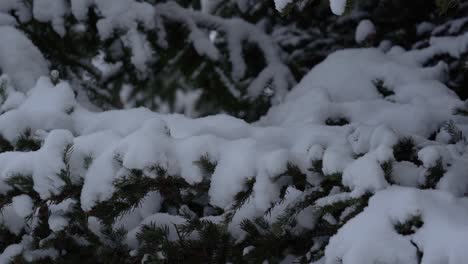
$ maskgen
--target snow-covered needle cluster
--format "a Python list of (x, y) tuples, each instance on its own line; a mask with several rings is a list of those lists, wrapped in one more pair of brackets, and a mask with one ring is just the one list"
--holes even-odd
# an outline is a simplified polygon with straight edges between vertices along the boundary
[[(176, 1), (91, 0), (1, 0), (0, 11), (0, 263), (241, 263), (394, 264), (464, 264), (468, 258), (468, 144), (467, 69), (465, 59), (468, 53), (468, 3), (458, 2), (456, 18), (427, 17), (405, 30), (373, 18), (376, 7), (363, 0), (362, 5), (333, 0), (325, 4), (333, 13), (326, 19), (335, 25), (322, 32), (317, 28), (300, 29), (298, 24), (265, 16), (264, 23), (250, 20), (251, 9), (303, 13), (309, 5), (292, 1), (272, 1), (266, 7), (249, 1), (203, 1), (198, 5)], [(226, 107), (199, 107), (200, 97), (231, 95)], [(316, 64), (298, 57), (310, 53), (324, 60)], [(353, 25), (352, 33), (341, 33), (346, 22)], [(415, 39), (398, 38), (411, 31)], [(188, 56), (194, 61), (180, 62), (179, 58)], [(301, 74), (307, 65), (312, 69), (306, 74)], [(219, 82), (206, 82), (217, 75)], [(379, 33), (382, 28), (392, 41)], [(176, 111), (181, 103), (184, 111)]]

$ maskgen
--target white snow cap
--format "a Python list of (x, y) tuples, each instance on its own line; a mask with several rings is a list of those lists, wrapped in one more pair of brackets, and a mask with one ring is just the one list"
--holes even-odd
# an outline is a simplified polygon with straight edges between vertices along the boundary
[(282, 12), (284, 9), (288, 4), (293, 2), (293, 0), (274, 0), (276, 9), (280, 12)]
[(364, 42), (366, 40), (376, 34), (376, 29), (374, 25), (370, 20), (366, 19), (361, 21), (360, 22), (356, 29), (355, 35), (355, 39), (356, 43), (360, 44)]
[(346, 8), (346, 5), (348, 0), (330, 0), (330, 6), (333, 13), (337, 15), (342, 15), (344, 12)]
[(31, 198), (27, 195), (20, 195), (12, 198), (12, 204), (13, 208), (17, 215), (24, 218), (32, 213), (33, 206), (33, 202)]
[(34, 45), (21, 31), (9, 26), (0, 26), (0, 34), (1, 38), (0, 45), (0, 70), (9, 76), (17, 89), (24, 92), (32, 88), (39, 77), (48, 75), (48, 64), (42, 54)]

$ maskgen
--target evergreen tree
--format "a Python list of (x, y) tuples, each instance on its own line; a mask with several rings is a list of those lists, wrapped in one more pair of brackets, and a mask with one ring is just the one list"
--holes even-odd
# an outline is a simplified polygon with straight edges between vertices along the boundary
[(463, 263), (466, 254), (468, 210), (467, 105), (466, 79), (468, 44), (467, 2), (403, 0), (289, 1), (280, 9), (280, 1), (228, 0), (185, 1), (129, 0), (9, 0), (0, 2), (0, 204), (0, 263), (375, 263)]

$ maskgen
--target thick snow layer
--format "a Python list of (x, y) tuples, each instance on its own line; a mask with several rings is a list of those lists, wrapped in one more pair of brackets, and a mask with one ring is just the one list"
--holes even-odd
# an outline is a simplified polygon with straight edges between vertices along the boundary
[[(425, 68), (399, 61), (402, 57), (385, 54), (376, 49), (350, 49), (336, 52), (328, 57), (324, 62), (316, 66), (288, 95), (282, 104), (272, 107), (269, 112), (259, 123), (263, 125), (294, 125), (303, 123), (316, 124), (324, 124), (327, 119), (339, 117), (345, 118), (351, 123), (374, 126), (385, 125), (389, 128), (398, 132), (428, 136), (437, 129), (438, 124), (450, 119), (452, 115), (452, 109), (461, 102), (455, 94), (444, 86), (438, 78), (446, 68), (440, 65)], [(373, 82), (377, 80), (382, 80), (387, 88), (396, 94), (384, 98), (380, 93)]]
[[(90, 112), (79, 105), (67, 83), (61, 83), (55, 86), (46, 78), (41, 78), (33, 89), (11, 110), (0, 116), (0, 132), (8, 140), (15, 141), (18, 135), (28, 129), (34, 132), (42, 130), (65, 129), (71, 131), (75, 138), (63, 131), (51, 133), (40, 151), (31, 153), (10, 153), (0, 154), (3, 179), (14, 173), (31, 174), (39, 180), (36, 187), (44, 197), (63, 183), (59, 179), (45, 184), (42, 179), (53, 177), (62, 167), (61, 153), (69, 142), (74, 144), (74, 150), (69, 160), (74, 180), (82, 178), (85, 182), (82, 194), (82, 206), (88, 211), (98, 202), (110, 198), (114, 190), (112, 182), (129, 168), (145, 170), (153, 166), (161, 166), (170, 173), (179, 175), (191, 184), (202, 182), (203, 175), (194, 162), (205, 156), (217, 162), (209, 192), (211, 204), (224, 208), (231, 206), (236, 193), (243, 190), (246, 179), (256, 177), (253, 203), (258, 209), (267, 207), (277, 196), (279, 191), (272, 179), (282, 173), (287, 162), (294, 160), (295, 164), (309, 164), (314, 160), (323, 160), (323, 174), (328, 175), (343, 173), (343, 182), (358, 193), (366, 191), (377, 191), (389, 185), (383, 177), (381, 164), (392, 159), (390, 148), (404, 135), (428, 136), (438, 129), (439, 124), (453, 118), (451, 109), (463, 103), (439, 81), (443, 67), (422, 68), (415, 63), (401, 62), (401, 55), (386, 54), (376, 49), (356, 49), (336, 52), (312, 70), (288, 96), (282, 104), (272, 108), (267, 115), (254, 125), (249, 125), (241, 120), (221, 115), (197, 119), (191, 119), (178, 115), (162, 115), (143, 108), (102, 112)], [(459, 179), (460, 170), (451, 170), (440, 186), (460, 194), (465, 188), (455, 189), (453, 179)], [(22, 166), (22, 160), (39, 159), (42, 155), (49, 156), (48, 162), (52, 176), (45, 176), (45, 166)], [(393, 91), (393, 95), (384, 98), (376, 88), (375, 80), (382, 80), (387, 89)], [(413, 187), (419, 176), (401, 178), (408, 173), (395, 176), (397, 181)], [(331, 118), (345, 118), (349, 124), (341, 126), (326, 126), (325, 121)], [(49, 141), (60, 134), (64, 141), (49, 149)], [(402, 164), (402, 171), (420, 171)], [(428, 158), (422, 150), (420, 158), (426, 163)], [(466, 159), (445, 154), (447, 161), (453, 158)], [(116, 163), (116, 155), (122, 159), (123, 165)], [(54, 160), (48, 151), (56, 152)], [(356, 160), (355, 154), (365, 154)]]
[(60, 83), (55, 87), (48, 78), (40, 78), (34, 88), (28, 93), (27, 98), (17, 108), (0, 115), (0, 132), (2, 136), (11, 141), (15, 142), (18, 136), (25, 132), (28, 129), (35, 131), (40, 129), (47, 130), (62, 128), (70, 130), (73, 130), (71, 119), (67, 112), (73, 110), (76, 103), (73, 91), (67, 83)]
[(6, 26), (0, 26), (0, 34), (2, 37), (0, 43), (0, 71), (8, 75), (11, 79), (15, 87), (21, 91), (25, 92), (32, 88), (39, 77), (48, 75), (48, 64), (41, 53), (23, 33), (12, 27)]
[[(468, 257), (468, 253), (464, 248), (468, 241), (468, 204), (468, 198), (457, 198), (444, 192), (431, 190), (418, 190), (413, 188), (397, 187), (391, 187), (386, 190), (376, 193), (371, 199), (367, 208), (341, 228), (336, 235), (332, 237), (325, 251), (326, 263), (331, 264), (344, 263), (348, 264), (385, 263), (464, 263)], [(421, 228), (417, 229), (413, 235), (404, 236), (397, 233), (395, 225), (406, 221), (415, 216), (420, 216), (424, 224)], [(424, 253), (421, 262), (418, 262), (417, 250), (413, 243)]]
[(32, 176), (34, 183), (34, 190), (44, 199), (48, 198), (52, 194), (57, 194), (64, 183), (58, 176), (60, 172), (65, 166), (62, 159), (64, 151), (67, 145), (72, 143), (73, 137), (69, 131), (63, 130), (53, 130), (47, 137), (41, 149), (35, 152), (7, 152), (0, 155), (0, 178), (4, 180), (16, 175), (28, 176)]

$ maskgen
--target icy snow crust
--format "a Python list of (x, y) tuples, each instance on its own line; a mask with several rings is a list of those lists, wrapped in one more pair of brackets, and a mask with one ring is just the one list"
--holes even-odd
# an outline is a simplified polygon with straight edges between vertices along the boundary
[[(194, 162), (205, 156), (217, 162), (208, 193), (211, 205), (228, 210), (233, 206), (234, 196), (242, 189), (246, 179), (256, 177), (252, 199), (233, 216), (230, 229), (235, 236), (242, 236), (238, 225), (242, 219), (262, 216), (280, 194), (280, 187), (273, 179), (285, 171), (289, 161), (307, 172), (313, 160), (323, 160), (323, 175), (342, 173), (342, 183), (352, 191), (318, 200), (317, 205), (366, 193), (375, 193), (366, 209), (340, 229), (327, 246), (324, 259), (326, 264), (341, 263), (351, 264), (382, 263), (417, 263), (417, 247), (425, 253), (421, 263), (462, 263), (468, 256), (464, 248), (468, 243), (468, 218), (467, 181), (468, 158), (466, 142), (449, 143), (439, 134), (434, 142), (427, 139), (442, 123), (450, 120), (464, 132), (468, 132), (468, 118), (453, 115), (454, 109), (465, 104), (441, 82), (445, 77), (446, 64), (440, 63), (432, 67), (421, 67), (424, 60), (435, 54), (449, 52), (456, 57), (467, 48), (468, 36), (433, 39), (429, 48), (407, 52), (394, 48), (386, 54), (377, 49), (357, 49), (338, 51), (317, 66), (291, 91), (282, 104), (275, 106), (259, 122), (252, 124), (224, 115), (193, 119), (178, 115), (162, 115), (143, 108), (102, 112), (92, 112), (81, 106), (68, 83), (62, 81), (55, 86), (47, 77), (40, 77), (30, 91), (24, 91), (25, 86), (3, 76), (0, 81), (7, 86), (0, 117), (0, 135), (13, 142), (28, 128), (43, 144), (40, 150), (31, 152), (6, 152), (0, 154), (0, 192), (5, 193), (11, 188), (4, 182), (15, 175), (32, 175), (35, 190), (43, 200), (56, 194), (65, 183), (58, 175), (65, 167), (63, 155), (73, 145), (69, 158), (72, 181), (84, 180), (80, 206), (87, 212), (98, 203), (110, 199), (114, 191), (113, 182), (135, 168), (149, 173), (151, 167), (159, 166), (172, 175), (178, 175), (191, 185), (201, 182), (204, 176)], [(157, 193), (150, 193), (141, 206), (121, 219), (117, 224), (129, 230), (127, 241), (132, 248), (136, 245), (135, 235), (143, 224), (155, 222), (159, 225), (183, 223), (182, 217), (159, 212), (162, 197)], [(419, 166), (403, 161), (395, 161), (393, 181), (400, 187), (390, 186), (381, 165), (394, 159), (392, 148), (400, 138), (412, 136), (419, 148), (418, 157), (423, 163)], [(18, 195), (3, 212), (0, 221), (14, 233), (19, 233), (24, 226), (24, 218), (31, 213), (31, 197)], [(420, 190), (416, 188), (426, 173), (439, 160), (450, 165), (434, 190)], [(60, 232), (68, 223), (63, 216), (76, 201), (66, 200), (50, 207), (49, 227)], [(425, 224), (412, 235), (402, 236), (393, 229), (394, 224), (408, 219), (414, 215), (420, 215)], [(285, 207), (303, 193), (293, 188), (288, 191), (285, 202), (272, 210), (269, 221), (273, 221)], [(315, 209), (311, 207), (301, 212), (297, 221), (303, 228), (313, 228)], [(0, 258), (5, 259), (28, 246), (27, 241), (7, 248)], [(376, 87), (375, 81), (379, 79), (392, 94), (383, 97)], [(344, 118), (348, 123), (341, 126), (324, 125), (329, 119)], [(306, 178), (312, 183), (319, 180), (316, 173), (309, 171)], [(96, 226), (96, 219), (90, 217), (89, 226)], [(93, 161), (88, 166), (84, 165), (89, 157)], [(328, 222), (337, 221), (330, 214)], [(37, 254), (57, 254), (57, 252), (42, 252)], [(217, 222), (216, 216), (207, 219)], [(74, 13), (81, 14), (76, 6)]]

